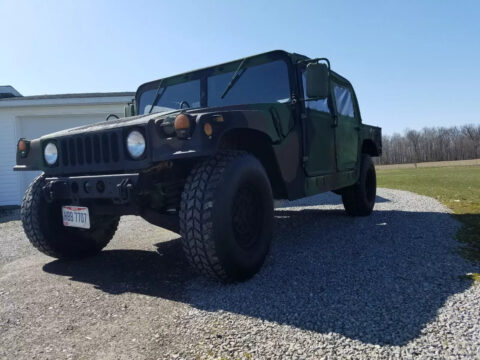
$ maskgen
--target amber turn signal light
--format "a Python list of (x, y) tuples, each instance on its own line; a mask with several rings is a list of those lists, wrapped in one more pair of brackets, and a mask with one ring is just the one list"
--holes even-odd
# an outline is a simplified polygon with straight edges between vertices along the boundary
[(175, 130), (181, 130), (190, 128), (190, 118), (185, 114), (180, 114), (175, 118), (174, 122), (174, 126)]
[(25, 151), (27, 147), (26, 144), (24, 140), (19, 140), (17, 148), (19, 152)]
[(212, 136), (213, 131), (212, 126), (211, 124), (207, 122), (207, 123), (204, 124), (204, 132), (208, 137)]
[(180, 114), (175, 118), (174, 123), (174, 128), (176, 132), (178, 137), (185, 138), (189, 136), (190, 135), (191, 125), (191, 121), (189, 116), (185, 114)]
[(22, 157), (26, 157), (28, 154), (30, 145), (28, 141), (24, 139), (20, 139), (17, 144), (17, 151), (20, 155)]

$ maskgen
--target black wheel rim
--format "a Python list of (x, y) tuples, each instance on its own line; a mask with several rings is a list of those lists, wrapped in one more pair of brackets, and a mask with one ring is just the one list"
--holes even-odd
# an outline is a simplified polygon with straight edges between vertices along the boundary
[(232, 222), (233, 229), (236, 241), (241, 248), (248, 250), (252, 248), (256, 243), (261, 230), (263, 215), (260, 197), (255, 190), (250, 187), (242, 187), (237, 192), (233, 201)]

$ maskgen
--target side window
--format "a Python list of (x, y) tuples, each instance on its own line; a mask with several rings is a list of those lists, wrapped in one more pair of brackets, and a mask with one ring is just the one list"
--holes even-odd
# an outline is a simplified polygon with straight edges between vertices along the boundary
[(338, 114), (340, 115), (354, 118), (355, 116), (352, 95), (350, 89), (346, 87), (340, 85), (334, 84), (334, 93), (336, 106)]
[[(305, 101), (305, 107), (308, 109), (314, 110), (331, 114), (328, 104), (328, 99), (326, 98), (327, 99), (314, 100)], [(308, 99), (306, 92), (306, 82), (305, 71), (303, 68), (302, 72), (303, 94), (303, 98), (306, 100)]]

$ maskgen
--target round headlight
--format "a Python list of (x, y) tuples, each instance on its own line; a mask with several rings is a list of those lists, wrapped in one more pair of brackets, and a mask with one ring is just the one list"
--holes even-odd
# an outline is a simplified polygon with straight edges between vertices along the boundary
[(52, 142), (50, 142), (45, 146), (44, 151), (44, 158), (47, 164), (49, 165), (53, 165), (57, 162), (58, 156), (58, 151), (57, 146)]
[(132, 158), (137, 159), (141, 157), (144, 154), (146, 145), (144, 136), (143, 136), (141, 132), (134, 130), (135, 131), (131, 131), (127, 137), (127, 148)]

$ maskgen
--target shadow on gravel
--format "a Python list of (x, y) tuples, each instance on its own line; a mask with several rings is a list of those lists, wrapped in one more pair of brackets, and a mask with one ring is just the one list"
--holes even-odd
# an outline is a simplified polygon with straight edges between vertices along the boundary
[(3, 223), (11, 221), (15, 221), (20, 220), (20, 210), (18, 206), (0, 206), (0, 224)]
[(169, 241), (159, 243), (157, 252), (138, 250), (106, 250), (94, 257), (76, 261), (67, 261), (57, 260), (43, 266), (43, 270), (50, 273), (71, 277), (71, 280), (93, 284), (95, 287), (111, 294), (119, 294), (130, 292), (182, 301), (186, 300), (184, 288), (185, 282), (196, 276), (189, 266), (182, 252), (180, 238)]
[(378, 211), (366, 218), (349, 218), (340, 210), (307, 210), (293, 211), (286, 208), (276, 211), (276, 233), (271, 252), (262, 271), (248, 282), (231, 285), (222, 285), (195, 275), (189, 269), (181, 251), (180, 239), (158, 243), (158, 253), (138, 250), (115, 250), (105, 251), (95, 258), (80, 262), (52, 262), (43, 266), (46, 272), (67, 276), (73, 280), (94, 284), (97, 288), (112, 294), (134, 292), (184, 302), (206, 311), (225, 311), (323, 333), (334, 332), (367, 343), (383, 345), (402, 345), (417, 337), (428, 322), (432, 321), (449, 296), (462, 292), (470, 286), (470, 282), (458, 278), (472, 269), (454, 252), (455, 242), (452, 238), (455, 221), (447, 214), (422, 212)]
[[(278, 207), (284, 208), (312, 206), (323, 205), (343, 205), (341, 196), (336, 194), (332, 192), (324, 193), (297, 200), (291, 201), (280, 201), (280, 206)], [(390, 202), (390, 200), (377, 195), (376, 198), (376, 203), (383, 203)]]

